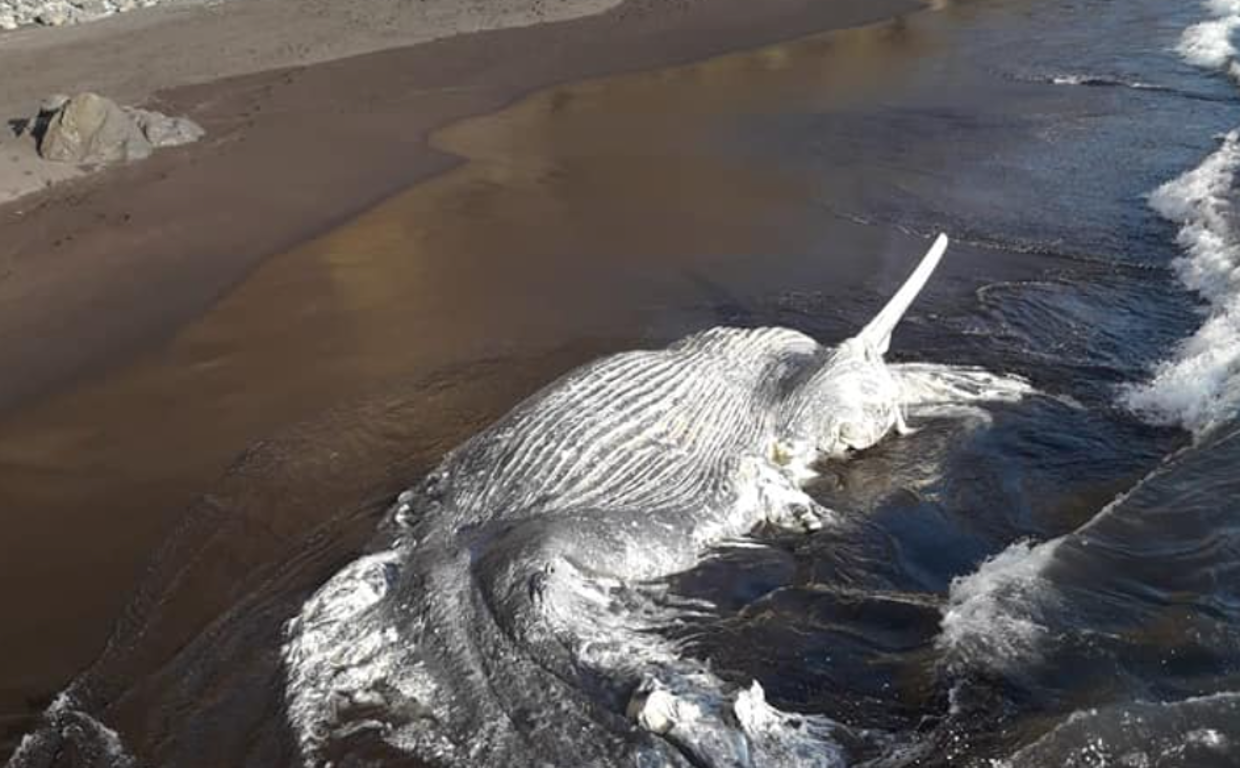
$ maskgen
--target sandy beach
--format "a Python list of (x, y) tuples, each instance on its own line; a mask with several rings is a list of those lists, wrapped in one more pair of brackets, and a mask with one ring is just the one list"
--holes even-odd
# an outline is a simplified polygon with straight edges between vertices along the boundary
[[(89, 447), (99, 411), (117, 402), (96, 395), (98, 382), (116, 374), (101, 390), (141, 398), (168, 396), (145, 388), (141, 367), (156, 349), (239, 288), (265, 260), (325, 233), (401, 191), (457, 166), (459, 158), (428, 143), (433, 132), (468, 117), (503, 108), (535, 89), (592, 77), (671, 66), (826, 30), (864, 24), (919, 7), (903, 0), (777, 0), (757, 9), (747, 0), (718, 0), (551, 3), (421, 3), (307, 5), (276, 0), (234, 0), (225, 4), (168, 5), (78, 27), (23, 30), (0, 37), (0, 109), (21, 117), (46, 93), (94, 88), (118, 99), (191, 116), (209, 131), (205, 141), (129, 165), (75, 178), (0, 205), (0, 410), (10, 439), (0, 441), (8, 488), (0, 488), (0, 509), (15, 510), (4, 545), (8, 602), (28, 606), (32, 622), (15, 633), (0, 666), (0, 721), (14, 740), (33, 713), (97, 652), (159, 540), (223, 465), (274, 429), (312, 417), (334, 397), (357, 395), (334, 384), (245, 418), (220, 401), (219, 434), (174, 433), (173, 418), (160, 434), (183, 448), (121, 440), (111, 452)], [(80, 568), (50, 569), (38, 590), (16, 576), (60, 556), (48, 519), (35, 520), (27, 538), (21, 535), (21, 513), (36, 504), (61, 517), (56, 526), (83, 524), (101, 551), (74, 560), (99, 574), (86, 589)], [(524, 375), (530, 383), (473, 401), (479, 412), (490, 412), (586, 352), (578, 350)], [(81, 460), (108, 454), (105, 463), (58, 475), (62, 490), (49, 491), (53, 457), (76, 456)], [(231, 323), (280, 324), (270, 305), (256, 316), (243, 297), (231, 310)], [(391, 457), (381, 481), (360, 470), (364, 457), (356, 456), (359, 482), (392, 483), (409, 464)], [(445, 435), (461, 435), (462, 424), (454, 421), (430, 442), (442, 450)], [(166, 469), (138, 477), (154, 461)], [(453, 357), (431, 354), (427, 365)], [(424, 333), (439, 334), (432, 317)], [(470, 409), (467, 391), (456, 407)], [(453, 316), (449, 302), (439, 322)]]
[[(95, 89), (118, 105), (87, 97), (143, 160), (98, 171), (43, 162), (28, 135), (0, 135), (0, 707), (0, 756), (9, 768), (376, 766), (839, 766), (1056, 768), (1100, 763), (1231, 768), (1240, 742), (1240, 314), (1239, 105), (1235, 3), (1134, 0), (0, 0), (0, 25), (70, 23), (0, 32), (0, 111), (11, 130), (50, 95)], [(865, 334), (941, 232), (951, 243), (885, 346)], [(49, 106), (41, 119), (86, 123), (92, 109)], [(735, 357), (714, 346), (726, 338), (764, 339)], [(65, 135), (47, 153), (83, 162)], [(654, 375), (634, 373), (640, 360), (670, 361)], [(824, 397), (785, 408), (820, 383)]]

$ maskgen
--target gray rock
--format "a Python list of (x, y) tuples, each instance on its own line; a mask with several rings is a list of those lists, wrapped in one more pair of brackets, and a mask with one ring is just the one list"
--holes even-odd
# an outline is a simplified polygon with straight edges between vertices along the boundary
[(92, 93), (84, 93), (72, 97), (52, 117), (40, 142), (39, 151), (42, 157), (51, 161), (98, 165), (145, 158), (153, 152), (151, 144), (138, 126), (125, 111), (112, 101)]
[(126, 111), (137, 124), (150, 143), (155, 147), (170, 147), (193, 143), (201, 138), (206, 132), (197, 124), (186, 117), (169, 117), (158, 112), (136, 108), (127, 108)]
[(113, 9), (107, 0), (73, 0), (73, 5), (79, 9), (81, 13), (77, 21), (81, 21), (92, 20), (105, 17), (114, 13)]
[(154, 6), (170, 0), (0, 0), (0, 31), (14, 29), (29, 25), (58, 26), (93, 21), (121, 12)]
[(77, 20), (81, 12), (70, 4), (61, 0), (53, 0), (53, 2), (46, 3), (39, 11), (36, 17), (38, 23), (48, 26), (60, 26)]
[(64, 94), (52, 94), (47, 97), (41, 102), (39, 110), (39, 117), (45, 116), (49, 118), (62, 109), (66, 103), (70, 100), (70, 97)]

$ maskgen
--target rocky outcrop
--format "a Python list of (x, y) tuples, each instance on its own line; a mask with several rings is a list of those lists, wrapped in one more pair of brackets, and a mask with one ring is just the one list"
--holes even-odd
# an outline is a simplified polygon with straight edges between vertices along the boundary
[(135, 121), (119, 106), (112, 101), (92, 93), (85, 93), (67, 100), (52, 116), (40, 140), (39, 151), (42, 158), (53, 161), (92, 165), (100, 165), (145, 158), (151, 154), (152, 146)]
[(53, 96), (46, 100), (34, 122), (39, 154), (46, 160), (83, 165), (103, 165), (141, 159), (149, 156), (156, 147), (178, 146), (196, 141), (204, 135), (202, 128), (188, 118), (167, 116), (151, 110), (121, 107), (107, 98), (88, 92), (71, 97)]
[(58, 26), (89, 21), (137, 8), (155, 5), (160, 0), (0, 0), (0, 30), (11, 30), (21, 26), (36, 24), (47, 26)]

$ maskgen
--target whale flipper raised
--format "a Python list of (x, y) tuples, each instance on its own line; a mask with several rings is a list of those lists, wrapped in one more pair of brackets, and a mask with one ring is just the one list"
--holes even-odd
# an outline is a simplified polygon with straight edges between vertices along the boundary
[(864, 343), (874, 349), (880, 354), (885, 354), (888, 350), (894, 329), (930, 279), (946, 251), (950, 240), (945, 234), (939, 234), (917, 267), (903, 285), (884, 307), (856, 337)]

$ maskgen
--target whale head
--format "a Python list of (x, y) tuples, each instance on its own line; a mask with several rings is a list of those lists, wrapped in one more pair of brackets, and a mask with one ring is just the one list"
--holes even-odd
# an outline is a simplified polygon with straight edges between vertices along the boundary
[(914, 272), (881, 311), (855, 336), (835, 347), (805, 387), (790, 429), (803, 448), (795, 453), (811, 453), (813, 458), (836, 458), (873, 446), (894, 429), (903, 430), (901, 387), (884, 360), (894, 329), (933, 273), (948, 246), (947, 236), (939, 235)]

